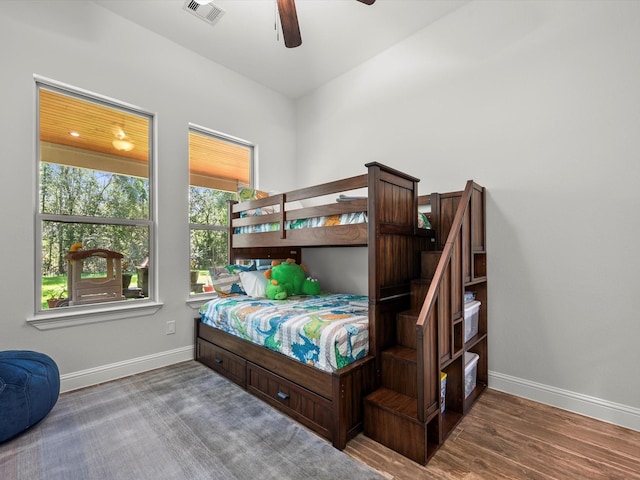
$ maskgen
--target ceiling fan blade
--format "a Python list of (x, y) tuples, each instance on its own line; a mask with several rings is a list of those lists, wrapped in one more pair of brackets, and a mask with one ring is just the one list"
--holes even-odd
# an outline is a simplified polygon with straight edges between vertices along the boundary
[(293, 48), (301, 45), (302, 41), (298, 21), (295, 4), (295, 0), (277, 0), (277, 4), (280, 18), (285, 45), (288, 48)]
[(375, 1), (375, 0), (357, 0), (360, 2), (367, 5), (371, 5), (376, 2)]

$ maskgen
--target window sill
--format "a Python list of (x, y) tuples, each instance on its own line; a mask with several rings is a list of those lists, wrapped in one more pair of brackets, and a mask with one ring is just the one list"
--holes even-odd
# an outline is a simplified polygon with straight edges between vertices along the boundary
[(155, 314), (163, 305), (162, 303), (150, 301), (140, 301), (132, 305), (129, 301), (124, 304), (107, 306), (104, 304), (89, 307), (85, 306), (76, 308), (72, 307), (61, 308), (60, 311), (52, 312), (48, 311), (38, 313), (26, 319), (27, 323), (40, 330), (48, 330), (96, 323)]
[(195, 296), (190, 296), (186, 303), (188, 306), (194, 310), (198, 310), (204, 304), (210, 300), (217, 297), (217, 295), (214, 291), (210, 293), (202, 294)]

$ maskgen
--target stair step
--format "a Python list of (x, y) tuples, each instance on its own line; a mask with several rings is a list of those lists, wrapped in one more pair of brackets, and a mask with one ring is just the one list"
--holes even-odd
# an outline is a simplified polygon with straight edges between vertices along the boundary
[(423, 465), (427, 462), (429, 451), (427, 443), (427, 426), (417, 419), (417, 399), (385, 388), (381, 388), (368, 395), (365, 399), (364, 416), (364, 434), (370, 438)]
[(398, 345), (383, 351), (381, 355), (381, 374), (382, 386), (411, 397), (417, 398), (417, 350), (403, 346)]
[(417, 417), (417, 399), (390, 389), (382, 387), (365, 397), (365, 403), (378, 408), (395, 415), (400, 416), (409, 421), (418, 422)]
[(416, 349), (400, 345), (396, 345), (384, 350), (382, 353), (383, 357), (387, 356), (391, 356), (398, 359), (403, 361), (408, 362), (415, 364), (417, 360), (417, 353)]
[(442, 253), (442, 251), (425, 251), (421, 253), (421, 278), (432, 278), (434, 275), (439, 261)]
[(411, 295), (411, 309), (414, 310), (420, 311), (424, 302), (427, 293), (431, 283), (431, 277), (425, 278), (415, 279), (411, 281), (411, 285), (410, 289)]
[(418, 318), (419, 310), (409, 310), (396, 314), (396, 333), (397, 343), (400, 345), (415, 349), (417, 348), (416, 335), (416, 322)]

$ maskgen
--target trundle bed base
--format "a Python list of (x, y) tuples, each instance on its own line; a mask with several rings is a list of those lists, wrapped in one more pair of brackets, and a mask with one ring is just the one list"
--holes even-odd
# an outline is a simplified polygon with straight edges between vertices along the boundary
[(325, 372), (291, 359), (281, 354), (251, 343), (202, 323), (199, 317), (195, 319), (196, 343), (196, 359), (325, 438), (340, 450), (344, 449), (347, 442), (362, 430), (362, 398), (374, 388), (375, 357), (368, 356), (334, 373)]

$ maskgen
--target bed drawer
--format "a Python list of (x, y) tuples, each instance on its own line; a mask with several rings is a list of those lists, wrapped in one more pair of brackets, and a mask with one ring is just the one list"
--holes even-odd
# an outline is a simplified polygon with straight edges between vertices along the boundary
[(285, 379), (250, 362), (247, 362), (247, 388), (250, 392), (323, 436), (331, 441), (332, 415), (331, 402)]
[(232, 381), (246, 389), (246, 360), (216, 345), (198, 338), (198, 360)]

